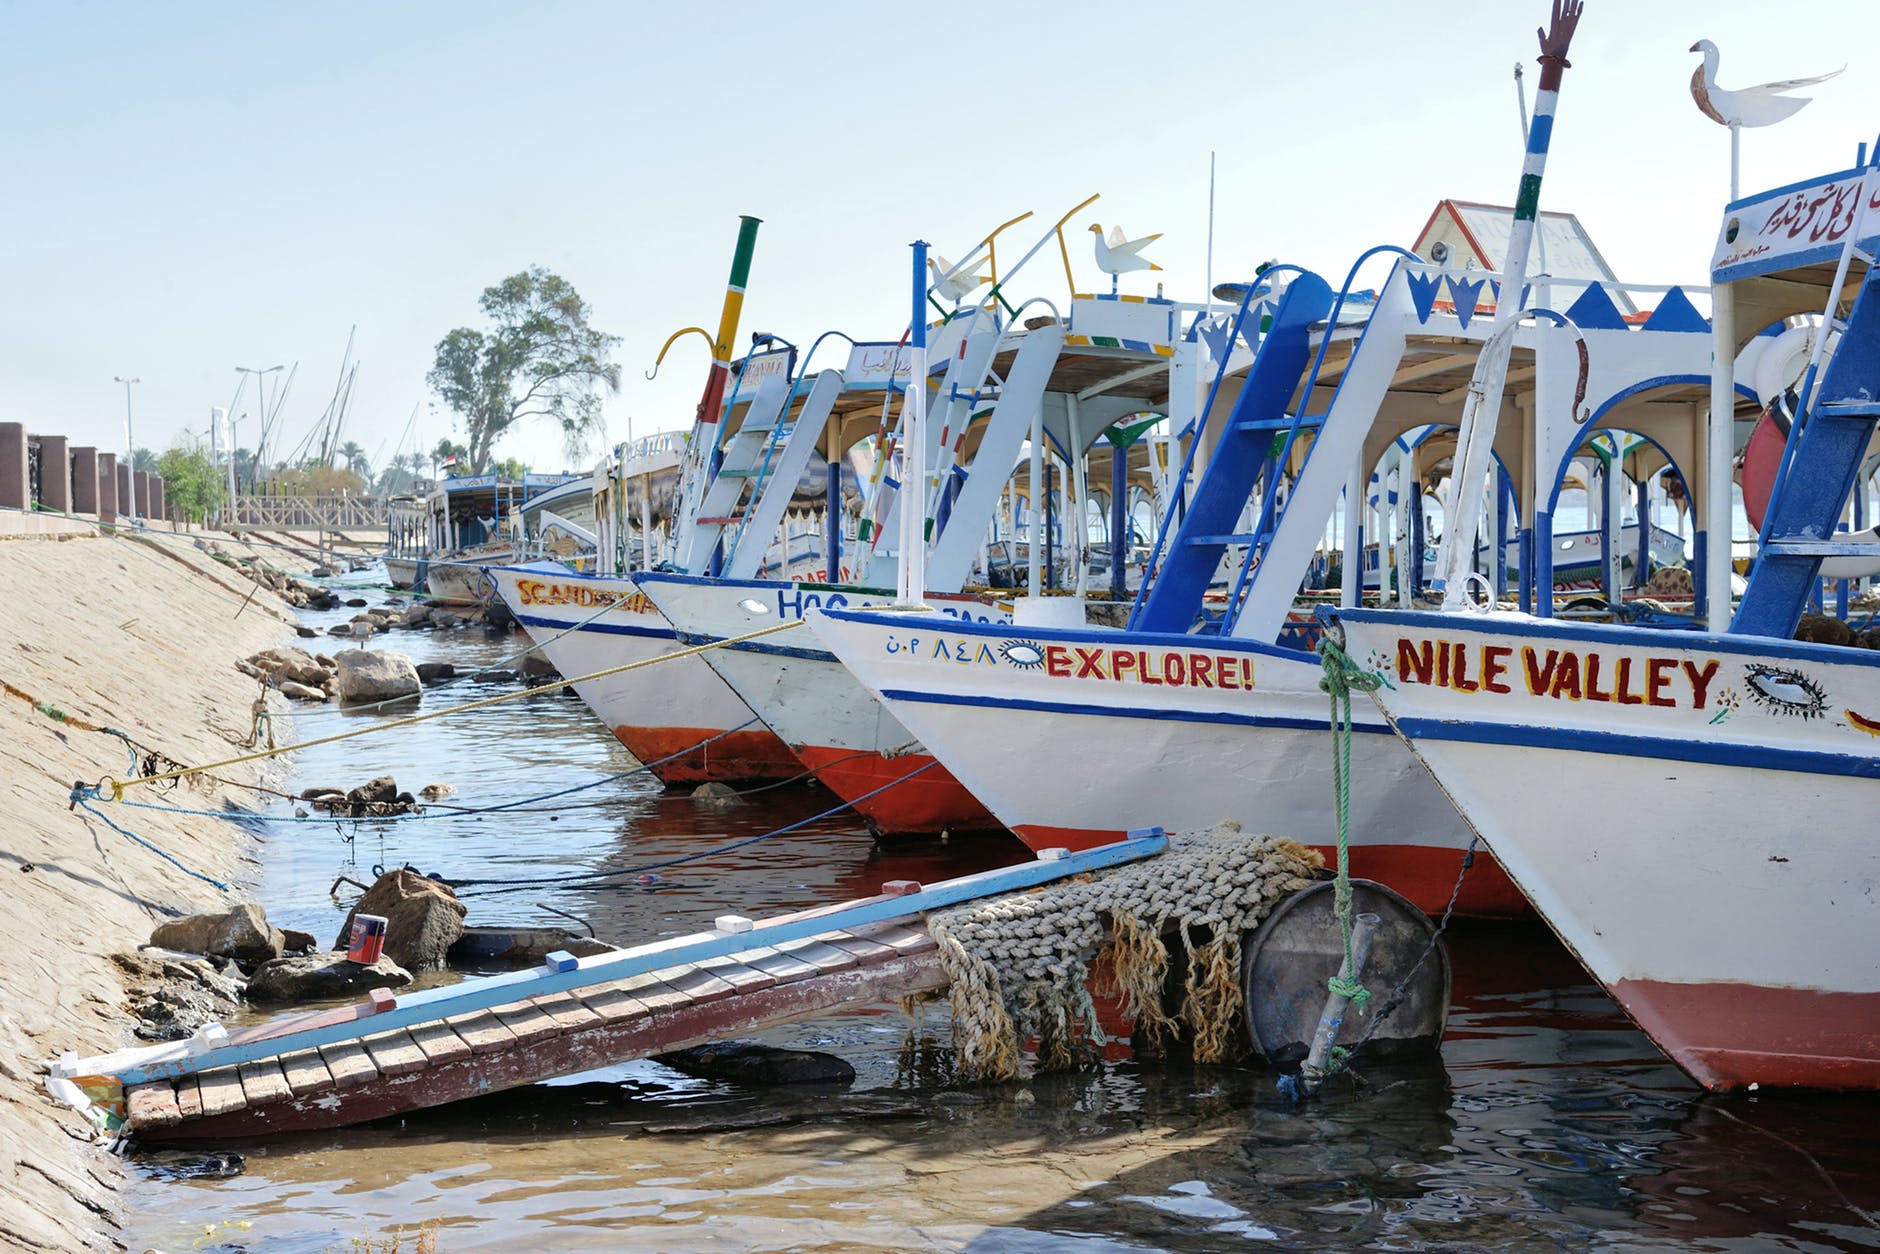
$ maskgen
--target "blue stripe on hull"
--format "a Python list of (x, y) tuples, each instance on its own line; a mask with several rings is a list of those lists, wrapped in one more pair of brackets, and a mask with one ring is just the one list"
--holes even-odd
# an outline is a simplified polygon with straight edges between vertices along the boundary
[[(1129, 718), (1324, 732), (1330, 728), (1328, 722), (1322, 719), (1261, 715), (1243, 715), (1220, 711), (1147, 708), (1045, 701), (1015, 698), (997, 698), (979, 695), (922, 692), (896, 689), (883, 689), (884, 698), (919, 703), (1037, 711), (1104, 718)], [(1384, 725), (1355, 724), (1354, 732), (1391, 735), (1389, 728)]]
[[(582, 633), (593, 633), (666, 640), (677, 642), (677, 633), (669, 628), (654, 628), (589, 622), (575, 626), (575, 630)], [(563, 632), (573, 625), (562, 621), (526, 615), (517, 617), (517, 621), (525, 626), (545, 628)]]
[(1829, 776), (1880, 779), (1880, 759), (1815, 751), (1611, 733), (1603, 731), (1409, 717), (1395, 719), (1399, 732), (1413, 743), (1422, 740), (1504, 745), (1760, 769)]

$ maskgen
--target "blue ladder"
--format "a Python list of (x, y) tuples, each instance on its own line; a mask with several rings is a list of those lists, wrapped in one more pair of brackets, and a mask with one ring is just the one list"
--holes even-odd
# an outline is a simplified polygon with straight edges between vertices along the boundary
[(1276, 435), (1293, 424), (1286, 410), (1311, 358), (1310, 329), (1329, 315), (1333, 302), (1333, 291), (1318, 275), (1302, 272), (1287, 286), (1198, 487), (1160, 569), (1151, 569), (1129, 625), (1131, 630), (1185, 633), (1192, 627), (1210, 583), (1230, 544), (1255, 545), (1257, 536), (1233, 534), (1263, 468), (1269, 466)]
[(1880, 414), (1880, 303), (1880, 269), (1870, 268), (1813, 399), (1790, 433), (1792, 452), (1765, 519), (1760, 549), (1729, 634), (1791, 638), (1818, 581), (1822, 559), (1854, 551), (1871, 552), (1873, 547), (1833, 539)]

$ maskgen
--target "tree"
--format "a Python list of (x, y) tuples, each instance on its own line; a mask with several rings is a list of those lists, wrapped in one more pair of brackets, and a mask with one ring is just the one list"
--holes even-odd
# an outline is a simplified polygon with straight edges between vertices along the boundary
[(428, 384), (465, 423), (471, 473), (482, 473), (489, 464), (492, 446), (511, 426), (526, 418), (550, 417), (560, 425), (569, 457), (583, 454), (589, 437), (602, 429), (601, 398), (595, 390), (597, 384), (617, 393), (621, 374), (609, 355), (621, 341), (589, 326), (590, 309), (566, 280), (540, 267), (532, 267), (484, 290), (479, 305), (493, 324), (488, 333), (465, 327), (452, 330), (438, 345)]
[(166, 502), (192, 522), (203, 523), (221, 504), (225, 497), (225, 481), (223, 473), (212, 461), (208, 451), (192, 439), (178, 442), (154, 460), (154, 467), (165, 481)]
[(157, 469), (159, 464), (159, 457), (146, 447), (139, 446), (133, 449), (131, 457), (131, 470), (149, 472)]
[[(453, 458), (467, 462), (468, 450), (463, 446), (445, 437), (440, 439), (428, 456), (434, 475), (437, 469), (451, 462)], [(466, 467), (453, 467), (453, 472), (460, 472)]]

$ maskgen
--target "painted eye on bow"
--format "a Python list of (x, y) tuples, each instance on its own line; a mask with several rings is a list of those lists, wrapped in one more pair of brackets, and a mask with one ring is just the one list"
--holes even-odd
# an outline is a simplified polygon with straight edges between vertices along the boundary
[(1771, 713), (1796, 716), (1811, 719), (1822, 715), (1826, 704), (1826, 693), (1822, 686), (1799, 671), (1763, 665), (1746, 667), (1745, 682), (1752, 699)]
[(1034, 643), (1021, 641), (1007, 641), (1000, 645), (1000, 652), (1007, 662), (1020, 669), (1035, 669), (1044, 665), (1044, 654), (1042, 648)]

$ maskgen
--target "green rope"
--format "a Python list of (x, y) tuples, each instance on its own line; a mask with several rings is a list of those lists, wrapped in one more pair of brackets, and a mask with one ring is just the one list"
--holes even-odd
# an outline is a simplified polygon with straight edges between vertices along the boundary
[(1337, 863), (1334, 904), (1343, 937), (1344, 964), (1328, 981), (1328, 990), (1362, 1007), (1371, 994), (1356, 977), (1346, 978), (1342, 972), (1353, 969), (1352, 930), (1352, 908), (1348, 848), (1352, 732), (1351, 691), (1371, 692), (1380, 686), (1380, 678), (1359, 668), (1329, 636), (1322, 636), (1317, 647), (1324, 672), (1318, 686), (1329, 695), (1333, 735), (1333, 764), (1337, 833)]

